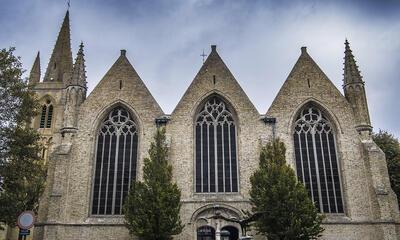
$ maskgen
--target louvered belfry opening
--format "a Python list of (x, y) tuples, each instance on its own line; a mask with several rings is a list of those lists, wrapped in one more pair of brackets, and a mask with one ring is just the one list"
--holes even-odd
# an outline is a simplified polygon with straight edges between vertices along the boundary
[(52, 124), (53, 114), (53, 106), (50, 100), (47, 100), (45, 104), (42, 105), (40, 119), (39, 128), (51, 128)]
[(109, 113), (102, 123), (97, 134), (96, 162), (92, 198), (92, 209), (91, 211), (93, 215), (118, 215), (122, 214), (122, 208), (124, 200), (128, 193), (131, 183), (136, 177), (137, 152), (138, 146), (138, 138), (137, 125), (128, 111), (122, 107), (116, 107)]
[(195, 191), (198, 193), (236, 192), (238, 192), (238, 174), (236, 141), (237, 135), (237, 130), (234, 118), (231, 111), (223, 100), (217, 96), (212, 96), (206, 102), (196, 116), (195, 127), (195, 187)]
[(299, 181), (304, 183), (312, 200), (320, 211), (324, 213), (343, 213), (344, 211), (338, 161), (336, 139), (334, 129), (331, 123), (321, 111), (315, 106), (309, 105), (301, 111), (296, 120), (293, 133), (297, 174)]

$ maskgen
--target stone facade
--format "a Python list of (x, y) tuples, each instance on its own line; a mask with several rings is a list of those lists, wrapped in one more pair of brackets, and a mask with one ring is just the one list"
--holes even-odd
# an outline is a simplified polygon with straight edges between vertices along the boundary
[[(117, 106), (124, 106), (133, 117), (138, 127), (138, 146), (137, 179), (142, 179), (142, 167), (159, 120), (164, 120), (170, 149), (169, 160), (173, 168), (173, 176), (182, 192), (181, 217), (185, 227), (182, 233), (174, 238), (185, 240), (196, 239), (197, 228), (206, 225), (214, 226), (218, 235), (221, 228), (228, 225), (240, 229), (239, 225), (220, 220), (205, 220), (216, 214), (237, 218), (243, 217), (241, 210), (250, 208), (249, 200), (250, 176), (258, 166), (258, 157), (261, 146), (274, 137), (278, 137), (285, 142), (287, 149), (287, 162), (295, 168), (293, 137), (294, 120), (304, 105), (311, 104), (319, 108), (333, 123), (336, 135), (340, 174), (345, 210), (343, 214), (327, 214), (324, 225), (323, 239), (400, 239), (399, 216), (396, 197), (390, 187), (384, 154), (371, 139), (369, 116), (364, 86), (347, 42), (346, 47), (348, 65), (345, 92), (345, 96), (335, 87), (309, 55), (304, 47), (296, 64), (266, 114), (260, 115), (225, 64), (213, 46), (209, 56), (171, 115), (165, 115), (127, 58), (125, 50), (121, 50), (121, 55), (86, 99), (86, 80), (82, 44), (73, 65), (69, 40), (69, 16), (67, 12), (44, 79), (40, 82), (39, 54), (32, 69), (31, 80), (42, 103), (50, 101), (54, 108), (51, 128), (39, 128), (40, 118), (34, 120), (34, 126), (41, 132), (48, 147), (45, 156), (49, 164), (47, 187), (41, 200), (38, 220), (34, 235), (35, 239), (99, 239), (131, 239), (121, 216), (98, 216), (90, 214), (95, 159), (96, 139), (100, 123), (111, 109)], [(194, 126), (195, 116), (205, 101), (216, 94), (232, 109), (237, 127), (237, 149), (239, 188), (238, 193), (195, 193), (195, 165)], [(255, 239), (263, 239), (260, 235)]]

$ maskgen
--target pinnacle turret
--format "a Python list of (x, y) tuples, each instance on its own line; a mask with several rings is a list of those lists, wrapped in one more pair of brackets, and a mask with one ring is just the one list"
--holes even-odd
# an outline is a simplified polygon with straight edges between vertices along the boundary
[(365, 89), (365, 85), (363, 81), (359, 70), (349, 45), (349, 43), (346, 38), (345, 44), (344, 71), (344, 83), (343, 87), (345, 96), (347, 100), (350, 104), (353, 110), (355, 119), (355, 127), (359, 133), (368, 136), (372, 131), (366, 95)]
[(44, 82), (63, 82), (70, 78), (73, 64), (72, 61), (72, 55), (70, 41), (70, 28), (69, 15), (69, 11), (67, 11), (65, 16), (54, 48), (44, 77)]
[(350, 84), (353, 83), (363, 83), (361, 75), (351, 50), (349, 44), (348, 40), (346, 38), (345, 43), (345, 54), (344, 61), (345, 59), (344, 66), (344, 85)]
[(39, 82), (40, 82), (41, 73), (40, 64), (40, 52), (38, 52), (31, 70), (29, 78), (29, 83), (31, 84), (35, 84)]
[(86, 89), (87, 88), (86, 77), (85, 65), (84, 54), (84, 47), (83, 42), (81, 42), (73, 68), (72, 74), (72, 78), (71, 78), (66, 82), (66, 86), (74, 85), (76, 86), (80, 86)]

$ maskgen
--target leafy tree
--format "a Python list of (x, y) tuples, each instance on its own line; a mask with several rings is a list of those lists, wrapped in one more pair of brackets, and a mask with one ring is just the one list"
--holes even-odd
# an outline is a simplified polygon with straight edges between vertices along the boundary
[(391, 187), (398, 197), (398, 202), (400, 207), (400, 144), (398, 139), (393, 135), (385, 131), (380, 130), (378, 133), (373, 133), (373, 139), (378, 146), (382, 149), (386, 156), (386, 158)]
[(43, 191), (46, 177), (46, 167), (40, 156), (41, 149), (40, 136), (37, 131), (31, 128), (31, 120), (37, 113), (38, 103), (26, 80), (22, 79), (23, 70), (22, 70), (20, 58), (13, 55), (14, 48), (0, 50), (0, 175), (2, 179), (2, 190), (0, 193), (0, 222), (14, 227), (18, 216), (23, 210), (32, 210), (36, 212), (38, 208), (39, 197)]
[(167, 240), (172, 239), (172, 235), (180, 234), (183, 228), (179, 214), (181, 205), (180, 200), (181, 193), (176, 183), (172, 183), (172, 167), (167, 163), (168, 149), (165, 140), (165, 128), (158, 129), (154, 137), (154, 141), (151, 145), (149, 151), (149, 158), (144, 159), (144, 182), (135, 181), (132, 185), (124, 205), (124, 211), (126, 223), (129, 230), (132, 235), (140, 237), (145, 240)]
[(251, 185), (250, 195), (252, 206), (252, 211), (259, 214), (254, 225), (259, 232), (264, 235), (270, 240), (301, 240), (316, 239), (324, 230), (320, 225), (323, 218), (318, 212), (312, 201), (311, 201), (303, 184), (297, 180), (294, 170), (285, 162), (285, 148), (284, 143), (277, 139), (269, 143), (261, 149), (260, 160), (260, 168), (250, 177)]

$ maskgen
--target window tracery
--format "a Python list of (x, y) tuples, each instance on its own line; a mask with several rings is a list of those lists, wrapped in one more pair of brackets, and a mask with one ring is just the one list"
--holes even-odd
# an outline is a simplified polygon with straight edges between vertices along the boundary
[(223, 100), (213, 95), (205, 104), (196, 117), (195, 127), (196, 157), (195, 170), (196, 168), (195, 188), (196, 192), (200, 193), (217, 192), (238, 192), (238, 178), (236, 146), (236, 125), (232, 113), (226, 105)]
[(336, 152), (336, 142), (334, 130), (330, 122), (319, 109), (312, 106), (308, 106), (301, 111), (295, 123), (294, 134), (293, 133), (296, 164), (296, 168), (298, 179), (304, 183), (312, 200), (320, 211), (326, 213), (344, 213), (337, 153)]
[(121, 107), (117, 107), (110, 112), (101, 125), (97, 137), (96, 160), (92, 199), (92, 214), (97, 215), (118, 215), (122, 214), (122, 210), (123, 202), (129, 191), (131, 182), (136, 178), (136, 171), (137, 155), (138, 139), (137, 126), (129, 112), (125, 109)]

